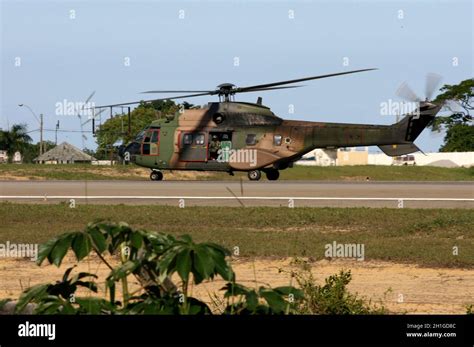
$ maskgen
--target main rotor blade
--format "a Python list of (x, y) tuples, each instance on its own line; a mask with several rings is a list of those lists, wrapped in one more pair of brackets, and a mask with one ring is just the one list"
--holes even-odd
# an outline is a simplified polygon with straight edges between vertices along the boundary
[(93, 91), (82, 105), (79, 109), (75, 108), (75, 112), (77, 113), (77, 117), (81, 119), (81, 117), (80, 112), (84, 110), (85, 108), (85, 107), (93, 97), (95, 95), (96, 91)]
[[(168, 91), (161, 90), (157, 91), (150, 91), (140, 92), (143, 93), (175, 93), (186, 92), (205, 93), (209, 93), (209, 95), (216, 94), (218, 94), (218, 91), (211, 90), (207, 90), (197, 91), (198, 90), (190, 91)], [(241, 92), (262, 91), (268, 90), (283, 89), (294, 88), (301, 87), (303, 86), (287, 86), (283, 87), (277, 87), (257, 88), (252, 88), (252, 90), (248, 90), (242, 91)]]
[(205, 92), (210, 93), (214, 91), (212, 90), (154, 90), (150, 91), (147, 91), (141, 92), (142, 94), (147, 93), (207, 93)]
[(421, 100), (416, 94), (409, 86), (406, 82), (403, 82), (397, 90), (396, 95), (403, 99), (404, 99), (411, 102), (420, 102)]
[(143, 100), (131, 102), (114, 104), (105, 105), (95, 106), (95, 108), (101, 108), (110, 107), (125, 106), (129, 105), (138, 104), (142, 102), (146, 103), (150, 103), (155, 101), (159, 101), (170, 100), (186, 98), (202, 96), (206, 95), (210, 95), (210, 93), (206, 92), (207, 93), (192, 94), (179, 96), (175, 96), (166, 98), (153, 99), (147, 100)]
[(91, 100), (94, 95), (95, 95), (96, 91), (93, 91), (91, 94), (86, 100), (84, 104), (86, 104)]
[(304, 85), (298, 85), (296, 86), (291, 86), (273, 87), (263, 88), (259, 88), (248, 90), (240, 91), (244, 93), (247, 92), (253, 92), (262, 91), (273, 90), (284, 89), (297, 88), (304, 87)]
[(426, 75), (425, 90), (425, 95), (426, 99), (431, 100), (433, 96), (434, 93), (441, 83), (442, 77), (441, 75), (434, 73), (430, 73)]
[(281, 85), (294, 83), (312, 80), (325, 78), (337, 76), (342, 75), (357, 73), (367, 71), (376, 70), (376, 68), (366, 69), (356, 70), (344, 72), (329, 74), (316, 76), (297, 79), (277, 82), (265, 84), (251, 86), (238, 88), (235, 88), (235, 92), (243, 92), (248, 91), (254, 89), (259, 89), (278, 86)]
[(97, 113), (93, 115), (93, 117), (89, 118), (84, 122), (81, 124), (83, 126), (90, 122), (93, 118), (95, 119), (96, 118), (102, 113), (107, 110), (105, 109), (107, 108), (104, 108), (102, 109)]

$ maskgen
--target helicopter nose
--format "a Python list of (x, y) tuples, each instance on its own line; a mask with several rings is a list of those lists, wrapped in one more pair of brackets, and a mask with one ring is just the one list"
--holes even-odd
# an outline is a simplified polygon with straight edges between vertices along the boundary
[(140, 144), (137, 142), (132, 142), (125, 146), (121, 145), (118, 150), (118, 155), (123, 159), (134, 162), (135, 160), (135, 156), (140, 154)]
[(118, 156), (121, 158), (123, 158), (125, 151), (126, 146), (122, 145), (120, 145), (118, 149)]

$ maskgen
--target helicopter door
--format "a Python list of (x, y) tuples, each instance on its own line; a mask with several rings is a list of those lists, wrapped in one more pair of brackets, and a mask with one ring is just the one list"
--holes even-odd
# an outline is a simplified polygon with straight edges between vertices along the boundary
[(142, 144), (141, 147), (141, 154), (144, 155), (148, 155), (155, 156), (159, 155), (159, 147), (160, 129), (151, 129), (147, 130), (143, 138)]
[(179, 139), (180, 147), (180, 161), (197, 162), (205, 162), (207, 159), (207, 148), (206, 133), (202, 132), (182, 132), (180, 135), (180, 141)]
[(232, 148), (232, 132), (228, 131), (226, 132), (218, 131), (220, 132), (213, 131), (209, 133), (208, 147), (209, 151), (208, 152), (208, 160), (217, 160), (221, 161), (228, 162), (230, 153), (229, 152)]

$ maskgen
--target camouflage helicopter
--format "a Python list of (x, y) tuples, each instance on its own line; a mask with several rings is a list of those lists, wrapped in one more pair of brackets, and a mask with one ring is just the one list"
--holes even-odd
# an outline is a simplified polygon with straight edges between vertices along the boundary
[[(159, 99), (145, 100), (95, 107), (100, 108), (131, 105), (143, 102), (148, 103), (161, 100), (170, 100), (217, 94), (220, 102), (210, 102), (207, 107), (199, 109), (189, 109), (155, 120), (138, 134), (134, 141), (120, 147), (119, 154), (123, 159), (151, 169), (150, 179), (156, 181), (163, 180), (163, 170), (187, 170), (227, 172), (232, 175), (238, 171), (247, 171), (249, 180), (258, 181), (264, 172), (268, 180), (278, 180), (280, 171), (289, 168), (305, 154), (317, 148), (329, 149), (343, 147), (366, 146), (377, 146), (389, 156), (397, 156), (415, 152), (419, 150), (413, 142), (428, 124), (433, 121), (441, 106), (429, 101), (428, 97), (422, 102), (407, 85), (398, 90), (398, 95), (417, 102), (417, 108), (395, 124), (389, 125), (356, 124), (285, 120), (275, 115), (269, 107), (263, 105), (261, 96), (256, 103), (235, 101), (235, 94), (301, 87), (301, 85), (287, 86), (295, 83), (373, 70), (376, 69), (362, 69), (244, 87), (238, 87), (230, 83), (221, 84), (214, 90), (164, 90), (148, 91), (143, 93), (193, 93)], [(427, 95), (432, 94), (438, 81), (432, 82)]]

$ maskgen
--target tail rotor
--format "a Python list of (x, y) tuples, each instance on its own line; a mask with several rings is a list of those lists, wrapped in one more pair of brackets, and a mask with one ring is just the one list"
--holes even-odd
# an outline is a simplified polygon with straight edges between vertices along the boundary
[(406, 100), (406, 101), (418, 103), (422, 101), (418, 96), (411, 88), (408, 84), (407, 82), (403, 82), (397, 90), (396, 95), (402, 99)]
[(427, 101), (432, 99), (433, 96), (436, 91), (439, 87), (441, 83), (442, 79), (442, 76), (438, 74), (434, 73), (428, 73), (426, 77), (425, 88), (425, 96)]
[(419, 97), (408, 84), (407, 82), (403, 82), (397, 90), (396, 95), (402, 99), (406, 100), (406, 101), (419, 103), (423, 102), (430, 102), (434, 94), (440, 85), (442, 80), (442, 76), (438, 74), (434, 73), (428, 73), (425, 80), (425, 98), (424, 100)]

